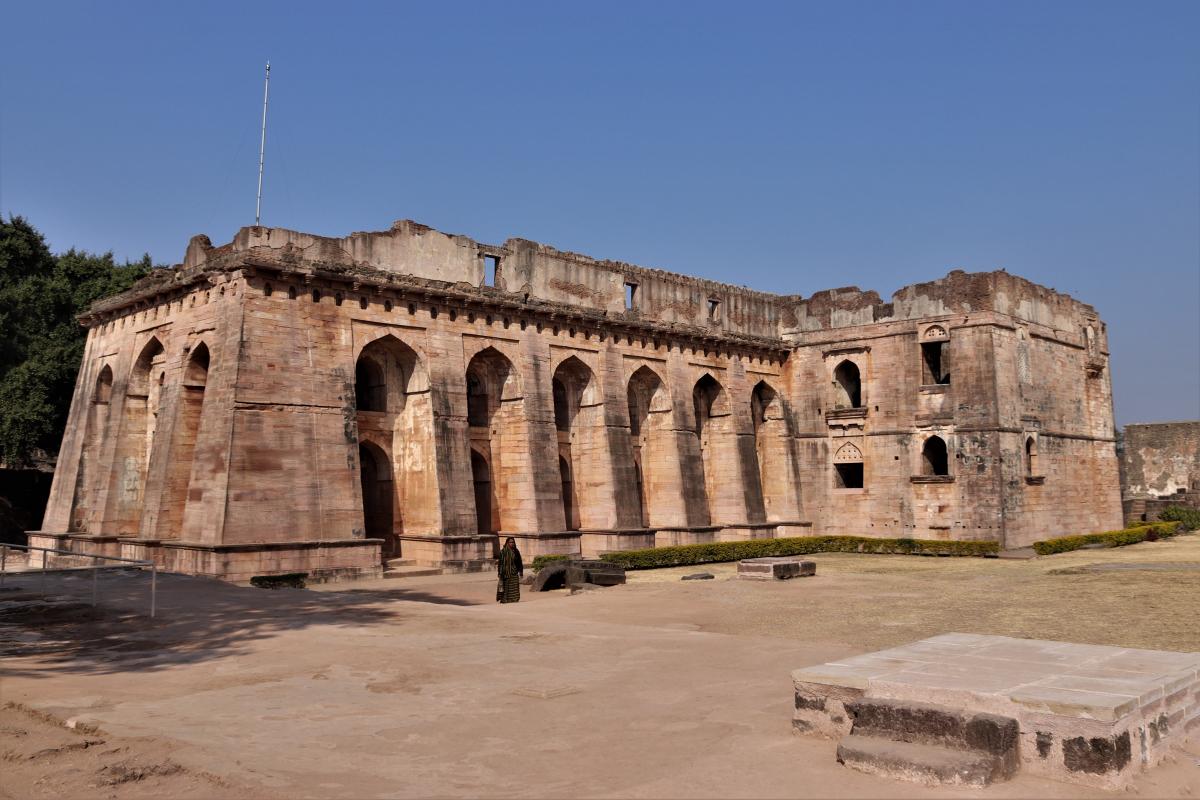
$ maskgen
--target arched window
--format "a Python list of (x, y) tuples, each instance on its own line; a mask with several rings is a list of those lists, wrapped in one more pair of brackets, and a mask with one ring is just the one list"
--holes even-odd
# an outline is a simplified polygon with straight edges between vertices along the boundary
[(834, 370), (834, 380), (837, 390), (837, 396), (835, 404), (836, 408), (862, 408), (860, 371), (857, 365), (849, 360), (843, 360)]
[(947, 445), (944, 440), (937, 436), (931, 436), (925, 442), (922, 449), (922, 474), (928, 476), (949, 476)]
[(1037, 451), (1035, 439), (1031, 436), (1026, 439), (1025, 446), (1025, 475), (1028, 477), (1033, 477), (1037, 475)]

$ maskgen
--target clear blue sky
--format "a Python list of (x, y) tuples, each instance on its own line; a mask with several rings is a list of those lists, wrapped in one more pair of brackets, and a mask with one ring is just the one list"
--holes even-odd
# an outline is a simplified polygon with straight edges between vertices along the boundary
[(222, 243), (253, 218), (263, 61), (274, 67), (263, 223), (334, 235), (383, 228), (403, 217), (490, 242), (516, 235), (583, 252), (791, 294), (851, 284), (883, 293), (954, 270), (1006, 269), (1093, 303), (1110, 326), (1118, 424), (1200, 416), (1200, 3), (629, 3), (509, 3), (7, 3), (0, 64), (0, 211), (25, 215), (61, 250), (73, 246), (175, 264), (195, 232)]

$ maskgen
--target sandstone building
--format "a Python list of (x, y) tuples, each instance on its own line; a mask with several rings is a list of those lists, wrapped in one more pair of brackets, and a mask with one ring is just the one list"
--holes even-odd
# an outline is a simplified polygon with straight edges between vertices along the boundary
[(155, 560), (170, 570), (241, 580), (267, 572), (374, 573), (388, 557), (469, 569), (491, 559), (497, 536), (515, 536), (524, 553), (599, 552), (666, 544), (823, 533), (892, 537), (998, 540), (1010, 548), (1051, 536), (1120, 527), (1121, 509), (1105, 328), (1092, 307), (1004, 272), (962, 273), (903, 288), (887, 301), (853, 287), (787, 297), (570, 253), (518, 238), (492, 246), (402, 220), (388, 231), (329, 238), (276, 228), (245, 227), (224, 247), (193, 237), (182, 266), (156, 273), (121, 295), (100, 302), (80, 319), (90, 331), (43, 529), (31, 544)]

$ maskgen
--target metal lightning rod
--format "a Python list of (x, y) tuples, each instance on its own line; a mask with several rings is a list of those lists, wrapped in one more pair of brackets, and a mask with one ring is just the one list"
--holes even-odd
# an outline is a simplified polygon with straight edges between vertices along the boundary
[(262, 184), (263, 179), (267, 117), (269, 90), (270, 67), (269, 60), (266, 65), (266, 71), (264, 87), (264, 94), (259, 164), (258, 171), (258, 181), (255, 225), (260, 226), (261, 214)]

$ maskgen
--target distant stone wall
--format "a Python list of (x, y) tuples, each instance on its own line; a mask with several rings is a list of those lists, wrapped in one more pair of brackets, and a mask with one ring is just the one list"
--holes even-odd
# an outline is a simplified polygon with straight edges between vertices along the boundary
[(1154, 521), (1165, 507), (1174, 504), (1200, 508), (1200, 421), (1127, 425), (1123, 432), (1121, 452), (1122, 496), (1126, 522)]

